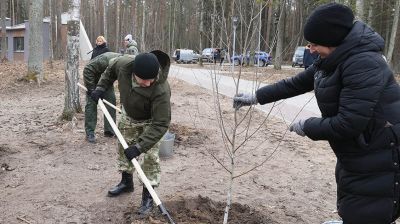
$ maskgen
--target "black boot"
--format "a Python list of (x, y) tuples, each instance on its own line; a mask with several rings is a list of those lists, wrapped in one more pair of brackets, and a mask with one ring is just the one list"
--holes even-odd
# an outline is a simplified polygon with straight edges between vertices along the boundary
[[(142, 199), (141, 206), (138, 211), (138, 214), (142, 216), (148, 215), (152, 210), (153, 208), (153, 199), (151, 196), (151, 195), (145, 186), (143, 186)], [(155, 188), (155, 186), (152, 187)]]
[(120, 183), (116, 186), (112, 188), (108, 191), (108, 196), (113, 197), (113, 196), (117, 196), (122, 193), (125, 192), (132, 192), (134, 189), (133, 183), (133, 179), (132, 174), (130, 174), (126, 172), (122, 172), (122, 178)]

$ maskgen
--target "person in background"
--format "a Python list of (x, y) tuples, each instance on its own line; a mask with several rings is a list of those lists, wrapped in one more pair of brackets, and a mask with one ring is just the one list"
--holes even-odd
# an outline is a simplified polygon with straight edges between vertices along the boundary
[[(120, 94), (120, 101), (122, 105), (122, 112), (118, 127), (127, 143), (130, 146), (125, 150), (122, 145), (118, 143), (118, 168), (122, 175), (121, 181), (107, 192), (109, 197), (117, 196), (124, 192), (130, 192), (134, 191), (133, 176), (134, 167), (131, 160), (143, 154), (144, 156), (141, 166), (144, 173), (153, 187), (157, 187), (160, 183), (161, 173), (159, 154), (159, 149), (160, 141), (168, 129), (171, 118), (170, 87), (167, 79), (170, 66), (170, 60), (167, 54), (161, 51), (156, 50), (149, 53), (141, 53), (136, 56), (126, 55), (119, 57), (112, 63), (108, 67), (101, 77), (96, 88), (91, 94), (92, 99), (97, 102), (98, 99), (103, 97), (105, 92), (112, 88), (114, 82), (118, 79), (118, 86)], [(144, 184), (143, 186), (141, 206), (137, 212), (141, 215), (147, 215), (153, 208), (153, 199)]]
[(382, 56), (385, 44), (383, 38), (364, 22), (354, 21), (354, 15), (351, 9), (344, 5), (336, 3), (329, 3), (317, 7), (308, 18), (304, 27), (304, 38), (311, 43), (310, 50), (319, 54), (319, 58), (309, 67), (295, 76), (271, 85), (262, 87), (252, 94), (239, 94), (234, 97), (233, 101), (235, 109), (259, 103), (265, 104), (299, 95), (313, 90), (321, 113), (321, 117), (313, 117), (303, 120), (297, 120), (290, 125), (289, 130), (301, 136), (306, 136), (314, 140), (323, 140), (328, 141), (337, 159), (335, 174), (337, 186), (337, 209), (342, 221), (329, 221), (325, 223), (366, 224), (391, 224), (400, 216), (400, 86), (396, 81), (392, 72)]
[(107, 43), (106, 39), (102, 36), (98, 36), (96, 39), (96, 46), (93, 50), (92, 52), (91, 59), (95, 58), (97, 56), (110, 51), (107, 46)]
[[(85, 115), (85, 128), (86, 138), (91, 144), (96, 142), (95, 134), (95, 130), (97, 123), (97, 101), (93, 101), (91, 97), (89, 97), (91, 93), (95, 88), (102, 74), (113, 60), (122, 55), (120, 54), (111, 52), (107, 52), (100, 55), (89, 61), (89, 63), (84, 67), (83, 72), (84, 85), (88, 89), (86, 98)], [(116, 101), (115, 93), (113, 87), (110, 87), (104, 94), (104, 99), (111, 103), (115, 105)], [(113, 137), (114, 133), (112, 128), (107, 119), (104, 116), (104, 137)], [(106, 105), (106, 107), (114, 121), (116, 120), (116, 110)]]
[(315, 51), (311, 53), (310, 50), (310, 44), (308, 44), (305, 48), (303, 56), (303, 64), (306, 70), (310, 65), (312, 65), (314, 62), (318, 57), (318, 53)]
[(216, 62), (220, 60), (220, 55), (221, 57), (220, 53), (220, 49), (214, 49), (213, 54), (214, 64), (218, 63)]
[(220, 66), (222, 66), (224, 60), (226, 55), (226, 50), (225, 49), (221, 49), (220, 54)]
[(124, 39), (124, 44), (126, 49), (125, 50), (125, 54), (133, 55), (137, 55), (139, 52), (137, 47), (137, 43), (133, 38), (131, 34), (128, 34)]

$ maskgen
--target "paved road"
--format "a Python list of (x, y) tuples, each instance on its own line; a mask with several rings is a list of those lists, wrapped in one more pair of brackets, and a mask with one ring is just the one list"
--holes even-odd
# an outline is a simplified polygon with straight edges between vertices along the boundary
[[(265, 105), (257, 105), (256, 108), (266, 113), (267, 113), (272, 109), (271, 115), (282, 119), (289, 123), (294, 120), (311, 117), (319, 117), (320, 113), (313, 93), (307, 93), (292, 98)], [(225, 76), (218, 71), (206, 69), (193, 69), (172, 65), (169, 73), (171, 77), (175, 77), (187, 82), (193, 84), (212, 90), (212, 77), (215, 77), (215, 82), (218, 83), (219, 93), (231, 97), (235, 94), (235, 80), (231, 77)], [(254, 92), (257, 88), (256, 83), (252, 81), (240, 80), (239, 85), (239, 92)], [(264, 84), (260, 86), (266, 85)]]

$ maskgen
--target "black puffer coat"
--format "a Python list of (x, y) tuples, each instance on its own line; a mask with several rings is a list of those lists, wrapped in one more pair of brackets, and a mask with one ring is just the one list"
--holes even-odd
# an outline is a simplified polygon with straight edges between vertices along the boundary
[(108, 48), (106, 43), (101, 44), (103, 45), (97, 45), (93, 50), (91, 58), (92, 59), (98, 56), (99, 55), (104, 54), (102, 53), (110, 52), (109, 48)]
[(330, 145), (337, 157), (336, 177), (338, 192), (338, 211), (345, 224), (388, 224), (399, 216), (400, 171), (399, 167), (400, 113), (400, 88), (387, 64), (381, 55), (384, 45), (383, 39), (369, 27), (361, 22), (355, 22), (354, 26), (343, 42), (326, 59), (320, 59), (305, 71), (289, 79), (259, 89), (256, 93), (259, 103), (263, 104), (298, 95), (313, 89), (323, 118), (308, 118), (304, 125), (304, 131), (308, 137), (314, 140), (328, 140)]

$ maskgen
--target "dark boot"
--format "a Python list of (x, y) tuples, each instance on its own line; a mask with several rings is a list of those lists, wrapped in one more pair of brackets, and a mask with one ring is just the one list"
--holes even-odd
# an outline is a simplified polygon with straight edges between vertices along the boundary
[(113, 197), (113, 196), (117, 196), (122, 193), (125, 192), (131, 192), (134, 190), (133, 179), (132, 174), (130, 174), (126, 172), (122, 172), (122, 178), (120, 183), (116, 186), (112, 188), (108, 191), (108, 196)]
[(87, 141), (91, 143), (95, 143), (96, 141), (96, 139), (94, 133), (88, 133), (86, 136)]
[[(141, 206), (138, 211), (138, 214), (142, 216), (148, 215), (152, 210), (153, 208), (153, 199), (151, 196), (151, 195), (145, 186), (143, 186), (142, 199)], [(153, 188), (155, 187), (154, 185)]]

